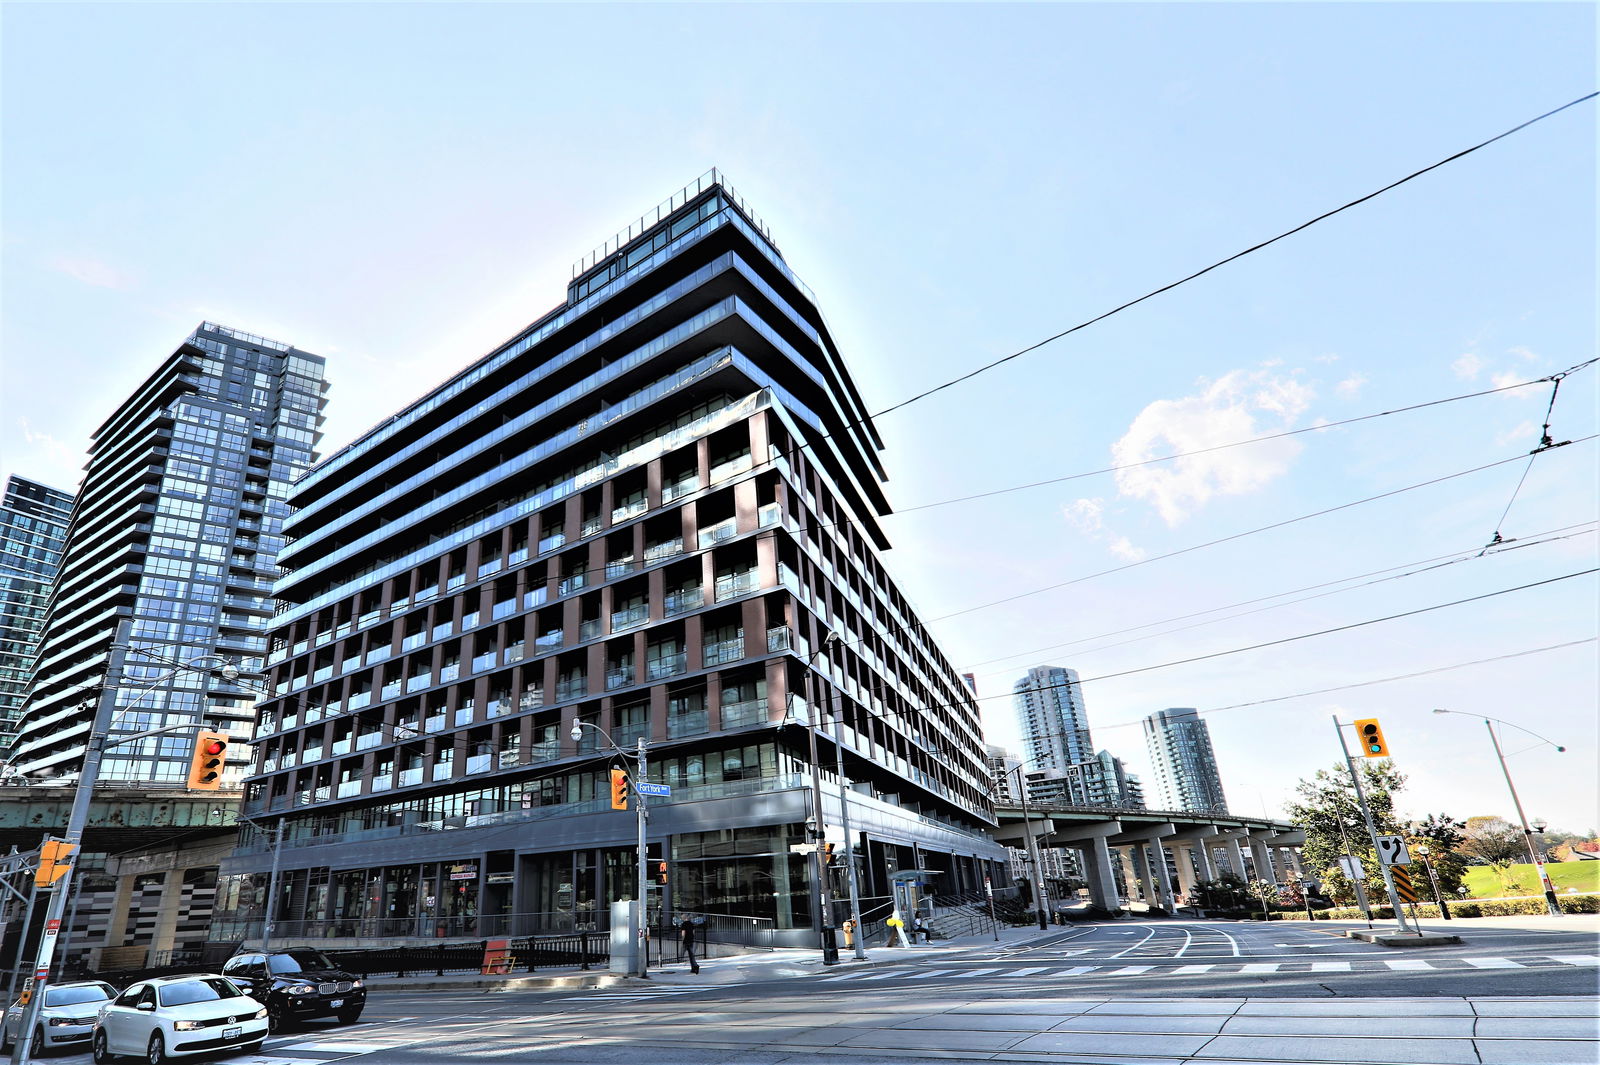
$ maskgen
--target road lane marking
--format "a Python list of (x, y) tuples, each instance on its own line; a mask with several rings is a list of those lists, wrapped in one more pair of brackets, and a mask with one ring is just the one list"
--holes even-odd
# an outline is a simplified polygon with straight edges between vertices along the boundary
[(1520, 963), (1503, 958), (1466, 958), (1462, 960), (1469, 965), (1479, 968), (1520, 968), (1525, 967)]
[(1204, 973), (1216, 968), (1215, 964), (1191, 964), (1178, 967), (1173, 970), (1171, 975), (1188, 975)]
[(1038, 966), (1019, 969), (1011, 971), (1009, 975), (1018, 976), (1030, 975), (1048, 971), (1055, 966)]
[(1144, 945), (1155, 933), (1155, 926), (1150, 926), (1145, 931), (1145, 936), (1137, 943), (1124, 950), (1112, 955), (1111, 958), (1118, 958)]
[(1182, 957), (1193, 944), (1193, 937), (1189, 929), (1182, 929), (1185, 940), (1184, 944), (1176, 953), (1175, 957)]
[(1256, 963), (1244, 965), (1239, 971), (1242, 973), (1276, 973), (1279, 969), (1281, 963)]
[(1317, 962), (1312, 964), (1309, 971), (1314, 972), (1347, 972), (1351, 971), (1351, 963), (1347, 962)]
[(1600, 965), (1600, 955), (1550, 955), (1551, 959), (1558, 962), (1575, 965)]
[(936, 969), (929, 971), (908, 975), (906, 979), (911, 980), (926, 979), (938, 976), (951, 975), (961, 970), (943, 969)]
[(1384, 959), (1383, 964), (1393, 970), (1434, 970), (1434, 966), (1429, 962), (1418, 959)]
[(1133, 975), (1151, 971), (1156, 966), (1129, 966), (1106, 972), (1104, 975), (1110, 976), (1123, 975)]

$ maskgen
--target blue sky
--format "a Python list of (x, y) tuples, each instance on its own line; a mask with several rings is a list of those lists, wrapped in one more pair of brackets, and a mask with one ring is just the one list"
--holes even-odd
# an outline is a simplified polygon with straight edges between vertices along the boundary
[[(90, 432), (202, 317), (288, 341), (330, 358), (329, 445), (342, 444), (558, 302), (574, 261), (708, 166), (722, 167), (814, 290), (874, 410), (1045, 337), (1594, 89), (1594, 8), (1580, 4), (893, 5), (50, 5), (4, 8), (3, 469), (73, 487)], [(881, 420), (896, 506), (920, 504), (1542, 377), (1595, 355), (1595, 104), (1582, 105), (1247, 259)], [(1523, 468), (1512, 464), (987, 609), (958, 611), (1524, 453), (1537, 443), (1548, 384), (1118, 475), (1095, 477), (891, 517), (891, 568), (984, 696), (1002, 696), (1030, 664), (1062, 664), (1092, 678), (1370, 620), (1587, 570), (1595, 562), (1595, 442), (1538, 457), (1504, 524), (1498, 522)], [(1511, 758), (1530, 813), (1575, 830), (1596, 822), (1596, 654), (1593, 643), (1423, 677), (1210, 714), (1225, 785), (1236, 810), (1277, 810), (1296, 780), (1338, 759), (1330, 718), (1378, 716), (1411, 783), (1409, 810), (1511, 814), (1481, 724), (1428, 713), (1435, 706), (1511, 719), (1559, 742)], [(1597, 600), (1592, 575), (1309, 640), (1086, 684), (1096, 742), (1144, 768), (1138, 718), (1169, 705), (1220, 708), (1594, 638)], [(1559, 528), (1579, 535), (1193, 628), (1100, 635), (1481, 547), (1497, 529), (1526, 543)], [(1596, 433), (1597, 366), (1565, 381), (1553, 418), (1557, 440)], [(992, 739), (1015, 741), (1008, 699), (984, 702)]]

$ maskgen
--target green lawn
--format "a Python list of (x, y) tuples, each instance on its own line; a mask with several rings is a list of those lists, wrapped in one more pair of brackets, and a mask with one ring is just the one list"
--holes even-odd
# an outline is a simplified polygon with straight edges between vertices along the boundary
[[(1535, 869), (1530, 863), (1511, 866), (1507, 875), (1515, 882), (1515, 886), (1507, 888), (1491, 867), (1475, 866), (1467, 870), (1464, 881), (1472, 898), (1490, 898), (1508, 896), (1539, 894), (1541, 890)], [(1546, 868), (1558, 894), (1565, 894), (1569, 888), (1574, 888), (1580, 893), (1600, 893), (1600, 861), (1571, 861), (1548, 864)]]

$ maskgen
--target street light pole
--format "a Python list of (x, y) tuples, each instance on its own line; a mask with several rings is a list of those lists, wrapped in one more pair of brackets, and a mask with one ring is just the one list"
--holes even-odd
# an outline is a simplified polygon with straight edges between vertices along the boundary
[[(822, 846), (825, 836), (817, 731), (818, 702), (815, 696), (814, 654), (805, 674), (808, 719), (807, 724), (811, 778), (811, 857), (814, 874), (817, 922), (823, 965), (833, 965), (838, 963), (838, 948), (832, 920), (831, 886), (829, 882), (827, 864), (823, 859)], [(825, 643), (816, 653), (821, 654), (829, 644)]]
[(1049, 928), (1046, 907), (1047, 903), (1044, 887), (1045, 880), (1036, 840), (1032, 829), (1026, 784), (1021, 771), (1023, 766), (1018, 765), (1015, 771), (1017, 775), (1023, 813), (1027, 846), (1034, 875), (1034, 891), (1036, 911), (1040, 929), (1045, 931)]
[(1436, 875), (1429, 859), (1430, 849), (1426, 844), (1420, 844), (1415, 849), (1423, 861), (1436, 901), (1439, 905), (1442, 919), (1447, 920), (1452, 920), (1446, 901), (1441, 893)]
[[(1525, 843), (1532, 862), (1538, 874), (1550, 917), (1563, 915), (1543, 860), (1533, 841), (1534, 830), (1529, 824), (1514, 783), (1504, 753), (1493, 725), (1498, 720), (1484, 716), (1484, 721), (1513, 801), (1524, 835)], [(1564, 746), (1556, 744), (1522, 726), (1511, 725), (1555, 747), (1558, 753), (1566, 751)], [(1433, 714), (1458, 714), (1462, 712), (1435, 708)], [(1501, 724), (1511, 724), (1502, 720)]]
[[(850, 792), (846, 776), (843, 749), (843, 712), (834, 715), (834, 739), (836, 755), (836, 773), (838, 777), (841, 825), (844, 836), (844, 859), (846, 863), (846, 876), (850, 903), (853, 953), (857, 960), (866, 960), (864, 945), (865, 938), (861, 915), (858, 877), (854, 851), (854, 839), (850, 817)], [(824, 641), (824, 649), (837, 641), (837, 635), (831, 632)], [(831, 697), (830, 706), (836, 705)]]

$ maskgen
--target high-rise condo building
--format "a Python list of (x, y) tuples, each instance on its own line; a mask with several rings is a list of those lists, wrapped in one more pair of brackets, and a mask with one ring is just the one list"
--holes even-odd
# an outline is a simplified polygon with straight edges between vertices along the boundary
[(277, 849), (276, 935), (315, 928), (328, 944), (373, 935), (432, 940), (596, 926), (613, 902), (636, 897), (633, 813), (611, 809), (609, 769), (646, 741), (649, 779), (672, 792), (650, 801), (651, 875), (665, 879), (667, 909), (746, 914), (798, 942), (814, 922), (807, 857), (790, 849), (809, 840), (815, 743), (825, 831), (843, 850), (840, 793), (847, 794), (862, 895), (887, 896), (919, 878), (935, 890), (972, 891), (1003, 870), (1005, 852), (982, 834), (994, 822), (976, 700), (885, 570), (881, 441), (813, 299), (754, 215), (713, 171), (579, 262), (562, 303), (445, 383), (315, 467), (296, 484), (269, 667), (244, 809), (271, 831), (249, 837), (224, 866), (217, 937), (255, 935)]
[(1149, 756), (1154, 771), (1161, 809), (1176, 811), (1227, 813), (1227, 807), (1207, 725), (1194, 708), (1171, 708), (1148, 715), (1143, 722)]
[[(199, 721), (243, 733), (253, 721), (253, 693), (246, 683), (226, 684), (208, 671), (173, 668), (209, 656), (224, 656), (248, 672), (261, 667), (289, 482), (312, 464), (324, 401), (324, 359), (284, 344), (206, 322), (193, 332), (94, 434), (44, 624), (12, 754), (16, 771), (60, 783), (77, 778), (118, 622), (131, 622), (131, 643), (117, 693), (111, 736)], [(193, 744), (193, 734), (179, 732), (109, 747), (100, 770), (101, 781), (164, 785), (184, 783)]]
[[(15, 475), (8, 477), (0, 507), (0, 759), (5, 759), (20, 715), (50, 589), (58, 568), (73, 499), (72, 495)], [(9, 773), (8, 764), (0, 767), (0, 777)]]
[(1014, 702), (1026, 755), (1025, 764), (1030, 772), (1054, 779), (1066, 778), (1069, 767), (1092, 759), (1094, 749), (1087, 720), (1078, 674), (1072, 669), (1054, 666), (1034, 667), (1013, 686)]

